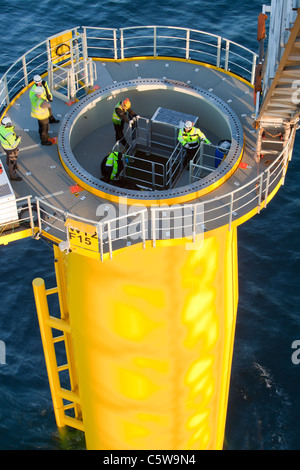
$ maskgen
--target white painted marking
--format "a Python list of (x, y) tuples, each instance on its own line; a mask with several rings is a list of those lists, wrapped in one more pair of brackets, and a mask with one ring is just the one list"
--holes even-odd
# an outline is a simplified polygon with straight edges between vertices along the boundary
[(65, 192), (63, 191), (58, 191), (58, 192), (46, 195), (41, 197), (41, 199), (48, 199), (52, 197), (61, 195)]

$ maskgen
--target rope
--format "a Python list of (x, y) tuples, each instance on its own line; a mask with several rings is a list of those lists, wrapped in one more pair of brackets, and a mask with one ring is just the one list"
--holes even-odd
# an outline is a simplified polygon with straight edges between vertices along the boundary
[(275, 138), (276, 137), (282, 136), (282, 132), (281, 132), (277, 134), (273, 134), (267, 131), (263, 128), (262, 127), (262, 131), (269, 135), (270, 135), (270, 136)]

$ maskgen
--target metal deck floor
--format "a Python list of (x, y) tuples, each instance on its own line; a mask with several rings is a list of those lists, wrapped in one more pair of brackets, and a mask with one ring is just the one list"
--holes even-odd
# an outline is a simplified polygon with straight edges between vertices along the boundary
[[(203, 197), (203, 201), (225, 194), (253, 179), (257, 174), (266, 168), (262, 160), (258, 165), (254, 160), (256, 140), (256, 135), (252, 126), (253, 100), (253, 89), (242, 80), (223, 72), (210, 67), (184, 61), (161, 59), (136, 59), (120, 62), (96, 60), (97, 78), (96, 83), (102, 90), (116, 83), (137, 78), (158, 78), (198, 86), (214, 94), (230, 106), (239, 119), (243, 127), (245, 142), (243, 161), (251, 165), (246, 169), (238, 168), (232, 176), (217, 189)], [(94, 195), (85, 190), (77, 194), (70, 193), (70, 186), (76, 184), (64, 170), (58, 156), (57, 146), (45, 147), (40, 145), (37, 121), (30, 116), (30, 110), (29, 89), (16, 100), (7, 113), (11, 117), (15, 125), (16, 133), (22, 136), (18, 162), (20, 175), (24, 178), (21, 182), (11, 182), (17, 198), (30, 195), (46, 199), (51, 204), (60, 209), (91, 220), (100, 220), (96, 210), (100, 204), (105, 204), (111, 203)], [(83, 145), (77, 149), (79, 153), (78, 159), (84, 161), (87, 169), (95, 176), (99, 175), (99, 169), (102, 158), (109, 152), (115, 142), (113, 124), (102, 127), (89, 140), (89, 145)], [(60, 120), (70, 111), (70, 106), (55, 97), (52, 104), (53, 115)], [(56, 137), (60, 124), (50, 124), (50, 137)], [(138, 110), (138, 103), (134, 103), (133, 107), (140, 115), (147, 114), (146, 110)], [(5, 162), (3, 153), (0, 158)]]

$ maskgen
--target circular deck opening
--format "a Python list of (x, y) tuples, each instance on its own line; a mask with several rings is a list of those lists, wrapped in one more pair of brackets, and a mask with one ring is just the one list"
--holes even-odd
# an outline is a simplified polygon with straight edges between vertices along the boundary
[[(89, 191), (106, 199), (115, 200), (120, 197), (143, 202), (161, 200), (167, 203), (174, 200), (187, 201), (209, 192), (224, 182), (234, 171), (242, 155), (243, 147), (243, 131), (240, 122), (228, 105), (214, 95), (197, 87), (192, 87), (179, 83), (156, 79), (148, 80), (137, 79), (115, 85), (92, 93), (73, 106), (72, 110), (67, 114), (62, 124), (58, 138), (58, 146), (61, 159), (66, 171), (83, 187)], [(211, 154), (212, 169), (205, 175), (191, 182), (187, 178), (188, 174), (186, 170), (178, 177), (175, 185), (166, 188), (161, 183), (158, 189), (141, 184), (142, 190), (125, 189), (101, 181), (100, 165), (104, 157), (111, 152), (115, 144), (115, 136), (112, 121), (112, 113), (116, 103), (127, 97), (131, 100), (134, 111), (146, 121), (150, 122), (150, 138), (164, 133), (167, 128), (169, 142), (173, 140), (176, 147), (178, 128), (167, 122), (162, 124), (156, 121), (155, 116), (159, 108), (167, 112), (195, 117), (195, 126), (201, 129), (212, 143)], [(223, 140), (231, 141), (231, 147), (225, 159), (213, 169), (215, 147)], [(145, 148), (145, 152), (152, 158), (151, 153), (156, 155), (161, 149), (153, 151), (154, 143), (150, 150)], [(168, 155), (160, 155), (161, 158), (169, 159)]]

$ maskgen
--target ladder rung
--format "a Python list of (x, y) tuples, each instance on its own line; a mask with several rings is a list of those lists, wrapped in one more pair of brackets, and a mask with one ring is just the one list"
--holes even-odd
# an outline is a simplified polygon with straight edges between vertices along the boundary
[(64, 410), (68, 410), (74, 408), (75, 408), (75, 404), (73, 403), (71, 403), (63, 406)]
[(56, 293), (58, 293), (58, 287), (54, 287), (56, 288), (51, 288), (46, 290), (46, 295), (50, 295)]
[(64, 420), (66, 425), (73, 427), (79, 430), (84, 431), (83, 421), (78, 419), (66, 416), (65, 416)]
[(69, 365), (67, 364), (63, 364), (65, 365), (58, 366), (57, 369), (59, 372), (66, 370), (70, 369), (69, 368)]
[(80, 400), (78, 395), (72, 391), (61, 388), (59, 392), (59, 394), (62, 398), (75, 403), (80, 404)]
[(52, 328), (56, 329), (69, 333), (71, 333), (71, 330), (70, 325), (63, 320), (56, 318), (52, 316), (48, 316), (50, 317), (47, 320), (47, 325), (48, 325)]
[(64, 335), (59, 335), (61, 336), (58, 336), (54, 338), (53, 339), (53, 343), (57, 343), (63, 341), (65, 339)]

